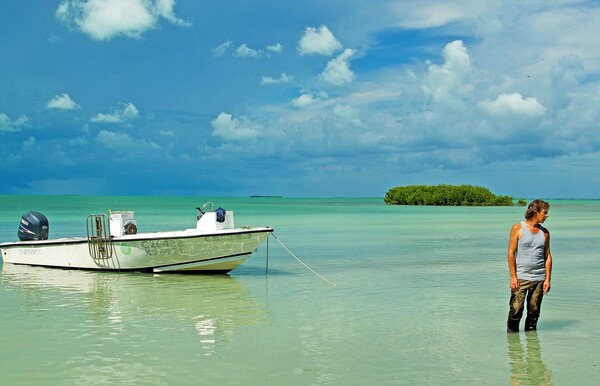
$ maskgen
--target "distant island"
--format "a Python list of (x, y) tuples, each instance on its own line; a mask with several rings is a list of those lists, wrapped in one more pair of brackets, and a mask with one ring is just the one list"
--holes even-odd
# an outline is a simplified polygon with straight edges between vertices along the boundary
[[(398, 186), (390, 189), (386, 194), (384, 198), (385, 203), (395, 205), (420, 205), (443, 206), (514, 206), (513, 197), (509, 196), (497, 196), (488, 189), (483, 187), (468, 185), (460, 185), (456, 186), (452, 185), (441, 184), (436, 186), (424, 185)], [(519, 200), (518, 205), (525, 205), (525, 200)]]

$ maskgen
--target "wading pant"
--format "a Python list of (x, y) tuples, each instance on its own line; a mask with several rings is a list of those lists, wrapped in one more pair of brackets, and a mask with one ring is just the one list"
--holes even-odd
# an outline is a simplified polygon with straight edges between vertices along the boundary
[(519, 324), (523, 314), (525, 300), (527, 300), (527, 316), (525, 322), (525, 331), (536, 330), (537, 326), (537, 322), (540, 314), (541, 304), (543, 296), (543, 285), (544, 281), (537, 281), (519, 280), (519, 289), (511, 292), (509, 303), (509, 311), (507, 323), (507, 332), (515, 332), (519, 331)]

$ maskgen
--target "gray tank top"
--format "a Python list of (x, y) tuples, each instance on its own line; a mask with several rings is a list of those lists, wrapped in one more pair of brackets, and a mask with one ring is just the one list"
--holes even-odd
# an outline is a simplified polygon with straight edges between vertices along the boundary
[(521, 222), (523, 233), (522, 237), (518, 241), (516, 261), (517, 277), (520, 279), (535, 281), (541, 281), (545, 279), (545, 238), (544, 233), (541, 229), (536, 233), (532, 233), (524, 222)]

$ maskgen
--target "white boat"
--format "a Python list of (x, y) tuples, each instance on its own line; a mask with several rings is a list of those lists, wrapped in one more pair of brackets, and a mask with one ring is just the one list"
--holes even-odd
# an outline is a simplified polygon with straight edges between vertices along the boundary
[(274, 230), (269, 227), (249, 227), (235, 228), (233, 211), (213, 210), (213, 204), (209, 202), (199, 209), (196, 228), (176, 231), (137, 233), (137, 225), (133, 211), (110, 211), (108, 216), (101, 214), (88, 215), (86, 223), (87, 237), (80, 237), (48, 239), (48, 220), (39, 212), (29, 212), (22, 217), (18, 233), (21, 241), (0, 243), (1, 255), (4, 263), (79, 269), (156, 272), (180, 272), (225, 273), (237, 267), (252, 255)]

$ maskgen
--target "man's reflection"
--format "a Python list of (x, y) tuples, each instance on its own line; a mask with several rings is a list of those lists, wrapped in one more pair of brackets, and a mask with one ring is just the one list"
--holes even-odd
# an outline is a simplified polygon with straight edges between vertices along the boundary
[(517, 333), (511, 333), (507, 334), (509, 359), (511, 368), (511, 380), (510, 385), (552, 385), (551, 377), (552, 373), (545, 365), (542, 360), (539, 339), (536, 331), (525, 332), (525, 343), (522, 342), (521, 334)]

